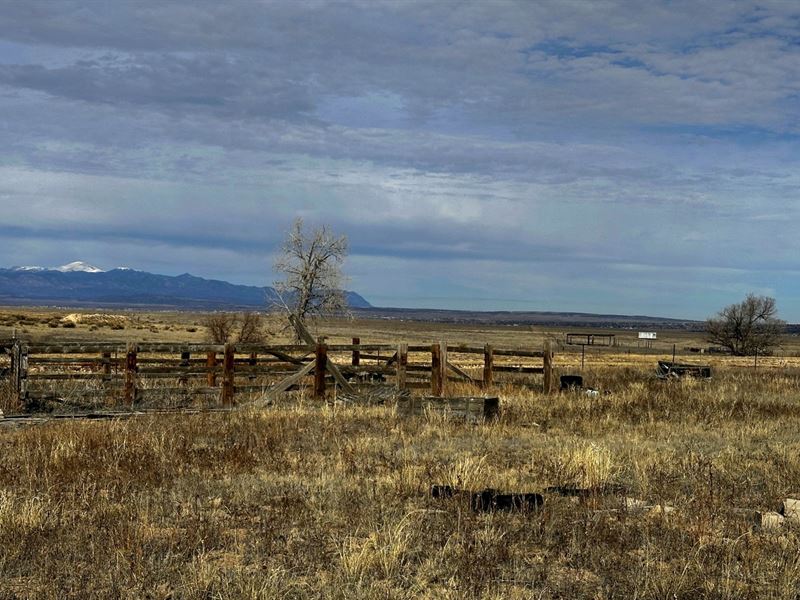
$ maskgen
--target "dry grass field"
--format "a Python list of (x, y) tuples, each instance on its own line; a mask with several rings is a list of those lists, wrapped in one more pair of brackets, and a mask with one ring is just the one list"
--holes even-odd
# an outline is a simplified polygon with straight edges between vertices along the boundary
[[(712, 381), (659, 381), (653, 376), (656, 359), (670, 357), (673, 342), (680, 349), (703, 343), (697, 333), (668, 333), (656, 352), (644, 355), (625, 345), (608, 351), (588, 350), (583, 374), (589, 385), (610, 393), (592, 396), (577, 393), (546, 395), (510, 384), (497, 386), (503, 412), (497, 422), (470, 424), (444, 415), (405, 419), (392, 408), (331, 405), (306, 399), (262, 409), (243, 407), (232, 413), (148, 416), (118, 421), (63, 421), (22, 428), (0, 428), (0, 598), (654, 598), (800, 598), (800, 523), (789, 520), (775, 529), (753, 527), (753, 511), (777, 510), (784, 498), (800, 496), (800, 361), (789, 338), (779, 354), (758, 362), (705, 355), (690, 358), (716, 367)], [(54, 311), (0, 310), (0, 338), (14, 328), (30, 337), (203, 340), (202, 314), (131, 313), (124, 329), (50, 326)], [(375, 321), (325, 323), (317, 332), (339, 342), (358, 334), (364, 342), (446, 340), (539, 349), (547, 336), (558, 341), (564, 332)], [(541, 492), (554, 485), (616, 490), (579, 500), (547, 492), (540, 511), (475, 513), (466, 498), (433, 499), (428, 491), (433, 483), (512, 492)], [(580, 349), (557, 348), (556, 365), (563, 374), (580, 371)], [(452, 385), (453, 394), (480, 393), (464, 385)], [(641, 500), (652, 508), (638, 511), (627, 498)], [(28, 323), (3, 317), (24, 312)]]

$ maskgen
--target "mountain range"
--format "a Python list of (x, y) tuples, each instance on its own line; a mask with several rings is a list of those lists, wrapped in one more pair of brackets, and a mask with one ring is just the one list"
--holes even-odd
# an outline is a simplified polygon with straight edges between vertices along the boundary
[[(0, 304), (38, 304), (95, 306), (116, 305), (131, 307), (214, 309), (262, 309), (278, 297), (274, 288), (232, 284), (226, 281), (205, 279), (188, 274), (173, 276), (162, 275), (121, 267), (107, 271), (80, 261), (57, 267), (22, 266), (0, 269)], [(347, 291), (345, 296), (351, 308), (370, 308), (370, 304), (358, 293)]]

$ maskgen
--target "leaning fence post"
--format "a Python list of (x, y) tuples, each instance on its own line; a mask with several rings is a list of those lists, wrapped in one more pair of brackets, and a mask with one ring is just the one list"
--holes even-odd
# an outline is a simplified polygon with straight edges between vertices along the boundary
[[(356, 367), (360, 366), (360, 348), (354, 348), (352, 352), (352, 360), (351, 362), (352, 366)], [(352, 346), (360, 346), (360, 337), (352, 337)]]
[(553, 359), (553, 353), (551, 347), (550, 341), (546, 340), (544, 344), (543, 361), (544, 394), (551, 394), (553, 391), (553, 369), (552, 365)]
[(315, 358), (314, 381), (314, 399), (324, 399), (326, 394), (326, 384), (325, 380), (327, 369), (327, 345), (320, 339), (317, 343), (316, 347)]
[(441, 341), (431, 346), (432, 359), (431, 364), (431, 391), (433, 396), (440, 396), (444, 395), (446, 379), (447, 351), (447, 347), (446, 342)]
[(223, 370), (222, 399), (223, 407), (233, 407), (235, 390), (235, 346), (227, 342), (224, 347)]
[(396, 374), (396, 386), (398, 390), (402, 390), (406, 389), (406, 369), (408, 361), (408, 343), (402, 343), (398, 345), (397, 353)]
[(493, 347), (487, 343), (484, 348), (484, 364), (482, 385), (485, 390), (493, 385)]
[(127, 347), (124, 376), (124, 399), (125, 403), (133, 406), (136, 399), (136, 379), (137, 369), (137, 349), (136, 345), (129, 343)]

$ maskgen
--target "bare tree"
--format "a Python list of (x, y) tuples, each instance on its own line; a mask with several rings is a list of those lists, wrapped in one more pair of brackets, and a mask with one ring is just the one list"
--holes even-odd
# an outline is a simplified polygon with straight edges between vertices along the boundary
[(274, 271), (282, 277), (273, 283), (278, 296), (278, 304), (302, 323), (312, 317), (344, 313), (348, 308), (343, 288), (345, 279), (342, 272), (342, 266), (348, 252), (348, 244), (346, 236), (335, 236), (325, 225), (307, 233), (304, 228), (302, 219), (298, 218), (294, 223), (282, 247), (281, 252), (274, 265)]
[(778, 345), (785, 322), (777, 318), (777, 310), (775, 298), (749, 294), (742, 302), (728, 306), (720, 311), (717, 316), (707, 320), (706, 331), (709, 342), (717, 344), (730, 350), (732, 354), (739, 356), (763, 353)]
[(207, 316), (203, 323), (207, 330), (207, 334), (210, 341), (215, 344), (225, 344), (235, 339), (237, 343), (254, 344), (262, 342), (267, 335), (261, 314), (254, 312), (247, 312), (240, 315), (235, 313), (214, 313)]
[(207, 335), (210, 341), (215, 344), (224, 344), (229, 342), (238, 324), (238, 315), (231, 313), (214, 313), (209, 315), (204, 319), (203, 324), (207, 330)]
[(264, 329), (264, 323), (261, 314), (254, 312), (246, 312), (241, 315), (239, 330), (237, 337), (238, 343), (249, 344), (257, 344), (263, 342), (267, 334)]

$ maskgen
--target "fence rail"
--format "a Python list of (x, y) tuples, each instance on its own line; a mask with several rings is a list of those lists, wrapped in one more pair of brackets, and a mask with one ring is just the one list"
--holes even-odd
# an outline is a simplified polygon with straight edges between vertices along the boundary
[[(30, 342), (20, 339), (0, 342), (0, 354), (10, 356), (10, 366), (6, 374), (12, 399), (20, 408), (29, 408), (47, 400), (94, 397), (109, 405), (134, 406), (152, 396), (175, 394), (188, 398), (199, 396), (216, 396), (216, 403), (229, 408), (245, 395), (274, 396), (303, 384), (310, 385), (315, 398), (325, 398), (334, 385), (352, 395), (355, 384), (379, 383), (394, 386), (399, 390), (427, 388), (433, 396), (445, 396), (450, 382), (461, 381), (488, 389), (496, 382), (495, 374), (543, 375), (543, 391), (553, 392), (553, 354), (548, 344), (541, 350), (495, 348), (488, 344), (482, 347), (440, 342), (428, 345), (362, 343), (354, 337), (351, 344), (327, 344), (322, 340), (305, 339), (302, 344), (256, 345), (163, 343), (75, 342)], [(508, 358), (539, 359), (539, 364), (507, 364)], [(495, 357), (504, 357), (506, 364), (495, 364)], [(475, 360), (474, 355), (482, 355), (483, 361)]]

